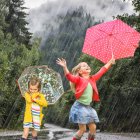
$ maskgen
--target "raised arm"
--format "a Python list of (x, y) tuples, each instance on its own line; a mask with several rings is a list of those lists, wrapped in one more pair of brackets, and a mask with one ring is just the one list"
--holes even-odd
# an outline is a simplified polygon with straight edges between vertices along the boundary
[(65, 75), (69, 73), (69, 69), (68, 71), (66, 60), (62, 58), (63, 59), (58, 58), (56, 61), (56, 63), (62, 67), (64, 71), (64, 73)]
[(56, 61), (56, 63), (62, 67), (64, 71), (64, 73), (67, 79), (72, 82), (75, 83), (77, 83), (79, 79), (79, 76), (75, 76), (70, 73), (67, 67), (67, 65), (66, 60), (62, 58), (63, 59), (58, 58)]
[(113, 65), (111, 64), (115, 64), (115, 60), (113, 56), (110, 61), (106, 64), (103, 66), (107, 69), (108, 69)]
[(96, 74), (92, 76), (96, 81), (100, 79), (108, 70), (111, 66), (113, 64), (115, 64), (115, 60), (113, 56), (110, 61), (101, 68)]

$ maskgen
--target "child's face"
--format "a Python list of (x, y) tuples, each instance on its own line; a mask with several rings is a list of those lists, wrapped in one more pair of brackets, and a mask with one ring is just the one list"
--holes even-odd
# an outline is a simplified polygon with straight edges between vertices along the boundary
[(30, 93), (38, 92), (39, 91), (38, 86), (38, 84), (34, 85), (29, 85), (29, 89)]
[(81, 62), (80, 64), (80, 68), (79, 73), (82, 74), (90, 74), (91, 70), (91, 69), (87, 63), (85, 62)]

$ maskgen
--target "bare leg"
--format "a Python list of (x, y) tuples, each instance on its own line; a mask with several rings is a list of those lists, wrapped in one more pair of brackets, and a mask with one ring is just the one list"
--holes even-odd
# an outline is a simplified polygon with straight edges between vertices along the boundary
[(37, 137), (37, 131), (33, 129), (32, 130), (32, 137)]
[(74, 137), (75, 139), (73, 140), (80, 140), (86, 130), (86, 125), (84, 124), (79, 124), (79, 129)]
[(90, 134), (96, 134), (96, 124), (95, 123), (92, 123), (88, 124)]
[(94, 139), (96, 132), (96, 127), (95, 123), (90, 123), (89, 125), (88, 123), (89, 131), (88, 140), (94, 140)]
[(27, 139), (29, 132), (29, 128), (24, 128), (22, 138), (23, 138)]

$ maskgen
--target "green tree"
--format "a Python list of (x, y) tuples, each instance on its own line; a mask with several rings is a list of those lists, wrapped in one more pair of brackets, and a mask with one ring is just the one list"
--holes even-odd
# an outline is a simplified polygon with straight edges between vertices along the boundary
[(19, 112), (23, 110), (22, 109), (23, 102), (21, 102), (21, 96), (18, 88), (16, 84), (16, 81), (19, 77), (22, 72), (27, 66), (34, 65), (38, 64), (40, 57), (39, 48), (38, 50), (39, 42), (40, 41), (35, 40), (33, 44), (31, 50), (28, 50), (26, 46), (23, 44), (19, 44), (16, 40), (12, 38), (11, 34), (7, 34), (6, 37), (3, 32), (0, 29), (0, 96), (0, 113), (0, 126), (3, 127), (14, 127), (18, 118), (20, 114)]
[(11, 33), (14, 38), (19, 42), (17, 43), (22, 43), (26, 45), (28, 45), (30, 41), (31, 37), (32, 34), (29, 31), (27, 27), (28, 23), (25, 19), (27, 15), (24, 10), (27, 8), (23, 7), (24, 1), (25, 0), (7, 0), (6, 2), (6, 6), (8, 10), (7, 11), (6, 15), (5, 20), (8, 25), (9, 26), (5, 29), (6, 31), (6, 33)]
[(25, 19), (27, 14), (22, 11), (26, 8), (22, 7), (22, 6), (24, 2), (23, 0), (1, 0), (0, 3), (0, 128), (14, 128), (18, 127), (16, 125), (24, 106), (24, 103), (22, 99), (17, 84), (16, 86), (16, 81), (19, 77), (23, 70), (28, 66), (32, 65), (36, 65), (39, 63), (40, 59), (40, 52), (38, 47), (40, 43), (40, 40), (36, 39), (35, 38), (29, 46), (29, 42), (32, 35), (28, 32), (28, 28), (25, 26), (28, 24)]
[(0, 3), (0, 29), (5, 29), (6, 27), (5, 19), (6, 11), (6, 1), (5, 0), (1, 0)]

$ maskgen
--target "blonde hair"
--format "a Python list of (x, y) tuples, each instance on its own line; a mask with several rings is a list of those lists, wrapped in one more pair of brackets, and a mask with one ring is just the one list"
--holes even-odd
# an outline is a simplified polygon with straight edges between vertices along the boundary
[[(79, 72), (81, 65), (80, 64), (82, 63), (79, 63), (79, 64), (72, 68), (72, 69), (71, 73), (75, 76), (80, 76), (79, 73)], [(75, 84), (71, 82), (70, 81), (70, 86), (72, 91), (75, 92)]]

